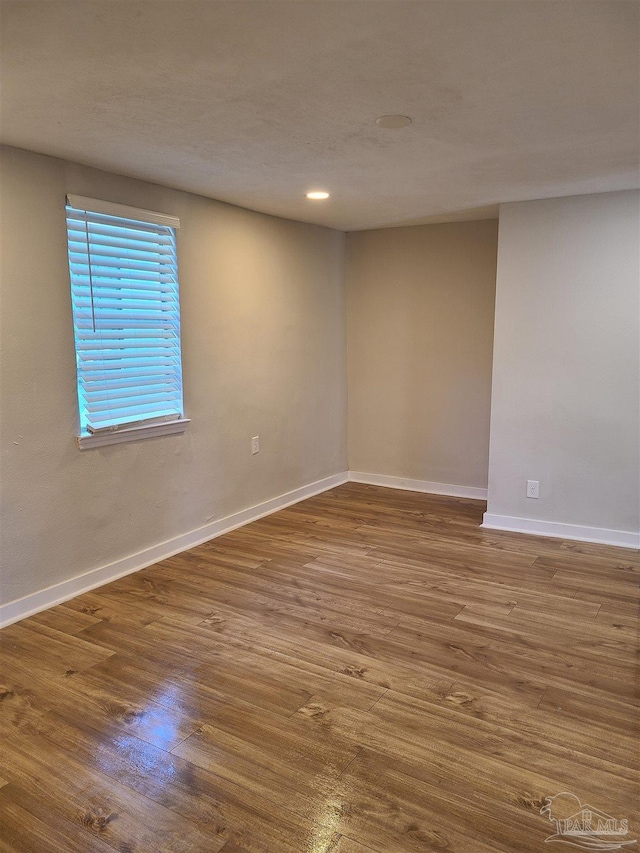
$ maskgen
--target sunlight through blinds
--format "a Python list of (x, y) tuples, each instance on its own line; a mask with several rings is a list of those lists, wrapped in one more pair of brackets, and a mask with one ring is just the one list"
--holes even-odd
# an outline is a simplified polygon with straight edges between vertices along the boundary
[(179, 223), (175, 218), (69, 195), (66, 210), (69, 260), (76, 352), (79, 404), (82, 435), (135, 424), (180, 418), (183, 414), (179, 300), (175, 230)]

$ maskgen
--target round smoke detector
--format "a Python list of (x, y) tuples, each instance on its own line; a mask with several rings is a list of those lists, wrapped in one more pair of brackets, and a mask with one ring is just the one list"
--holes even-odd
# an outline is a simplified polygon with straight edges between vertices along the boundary
[(410, 117), (401, 115), (384, 115), (376, 119), (376, 124), (381, 127), (388, 129), (401, 129), (411, 124), (412, 120)]

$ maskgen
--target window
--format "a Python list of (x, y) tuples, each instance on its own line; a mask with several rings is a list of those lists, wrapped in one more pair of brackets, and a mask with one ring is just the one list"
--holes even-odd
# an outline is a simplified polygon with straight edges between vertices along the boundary
[(175, 231), (180, 221), (174, 217), (69, 194), (66, 208), (69, 263), (75, 339), (80, 426), (79, 446), (83, 448), (184, 430), (188, 421), (183, 416), (179, 299)]

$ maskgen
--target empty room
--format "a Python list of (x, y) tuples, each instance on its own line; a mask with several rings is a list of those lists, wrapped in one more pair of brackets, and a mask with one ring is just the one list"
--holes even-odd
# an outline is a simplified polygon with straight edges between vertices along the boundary
[(0, 853), (542, 853), (546, 850), (634, 850), (640, 845), (639, 643), (640, 487), (640, 3), (635, 0), (0, 0), (0, 465)]

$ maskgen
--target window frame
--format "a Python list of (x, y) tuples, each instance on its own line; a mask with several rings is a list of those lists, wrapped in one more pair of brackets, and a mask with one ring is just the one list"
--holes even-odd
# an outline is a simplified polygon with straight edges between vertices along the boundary
[[(182, 412), (178, 417), (163, 419), (150, 419), (147, 423), (143, 419), (106, 427), (93, 432), (83, 432), (80, 428), (76, 437), (77, 445), (81, 450), (161, 436), (183, 433), (190, 422), (184, 413), (184, 403), (182, 403)], [(70, 250), (67, 207), (75, 210), (166, 226), (176, 230), (181, 226), (177, 217), (144, 209), (71, 194), (66, 194), (65, 219), (67, 243), (67, 254)], [(80, 373), (78, 366), (78, 341), (76, 335), (76, 315), (72, 298), (72, 315), (74, 326), (74, 352), (76, 359), (76, 389), (78, 418), (82, 424), (82, 415), (79, 391)], [(180, 357), (180, 392), (183, 400), (184, 391), (180, 325), (178, 326), (178, 350)], [(180, 324), (180, 287), (178, 278), (177, 288), (178, 324)], [(74, 293), (73, 274), (69, 265), (70, 294)], [(174, 253), (177, 271), (177, 239)]]

